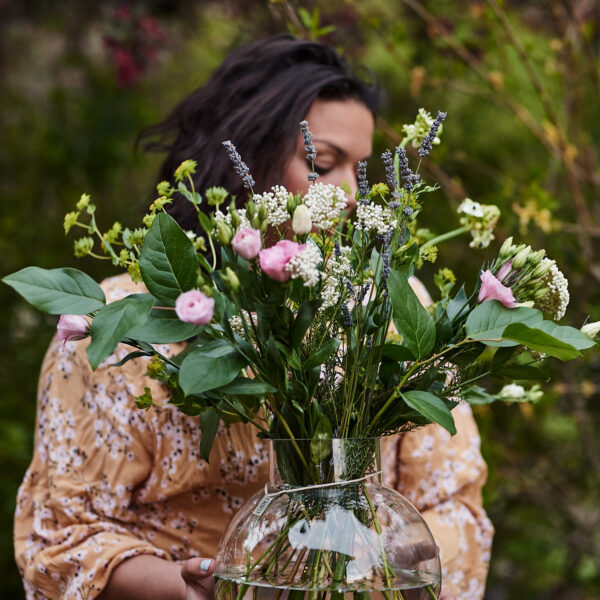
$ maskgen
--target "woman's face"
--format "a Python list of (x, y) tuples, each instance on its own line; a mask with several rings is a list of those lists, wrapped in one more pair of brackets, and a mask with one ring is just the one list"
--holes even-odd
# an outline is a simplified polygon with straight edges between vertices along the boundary
[[(349, 209), (356, 206), (355, 195), (357, 188), (356, 174), (358, 161), (366, 160), (372, 152), (372, 139), (374, 127), (373, 116), (367, 107), (358, 100), (315, 100), (306, 116), (310, 130), (313, 135), (317, 156), (314, 164), (315, 170), (319, 175), (317, 182), (339, 185), (346, 183), (351, 191), (348, 200)], [(306, 158), (302, 136), (299, 132), (295, 154), (286, 167), (284, 175), (284, 184), (287, 190), (293, 193), (305, 193), (309, 185), (307, 177), (312, 168)]]

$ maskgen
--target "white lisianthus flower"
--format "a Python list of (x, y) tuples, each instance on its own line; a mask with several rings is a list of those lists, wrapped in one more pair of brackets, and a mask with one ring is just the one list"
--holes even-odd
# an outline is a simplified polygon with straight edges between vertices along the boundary
[(600, 333), (600, 321), (596, 321), (598, 322), (588, 323), (581, 327), (581, 332), (585, 334), (590, 338), (595, 339)]
[(346, 194), (342, 188), (329, 184), (315, 183), (310, 186), (307, 193), (303, 199), (303, 203), (309, 211), (313, 226), (320, 230), (326, 230), (330, 229), (339, 217), (341, 212), (347, 208), (347, 199)]
[(309, 209), (304, 205), (298, 205), (295, 210), (292, 221), (292, 230), (298, 235), (305, 235), (310, 233), (312, 229), (312, 221)]
[(516, 384), (509, 384), (504, 386), (498, 395), (500, 398), (507, 399), (520, 399), (525, 397), (526, 391), (524, 387), (520, 385)]

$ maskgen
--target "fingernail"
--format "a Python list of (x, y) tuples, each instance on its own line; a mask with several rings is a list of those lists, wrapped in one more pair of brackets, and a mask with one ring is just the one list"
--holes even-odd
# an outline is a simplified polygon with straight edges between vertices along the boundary
[(210, 559), (206, 559), (202, 561), (200, 567), (202, 571), (208, 571), (211, 565), (211, 561)]

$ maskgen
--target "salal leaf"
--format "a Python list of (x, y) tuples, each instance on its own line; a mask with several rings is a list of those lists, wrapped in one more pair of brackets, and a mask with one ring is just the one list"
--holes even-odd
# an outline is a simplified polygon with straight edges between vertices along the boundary
[(96, 369), (102, 361), (112, 354), (118, 343), (128, 336), (128, 332), (148, 319), (154, 302), (153, 298), (147, 294), (135, 294), (112, 303), (103, 308), (95, 315), (90, 328), (90, 333), (92, 340), (86, 351), (92, 369)]
[(399, 362), (411, 361), (415, 359), (411, 351), (405, 346), (398, 344), (388, 342), (383, 345), (383, 356)]
[(322, 415), (317, 423), (317, 426), (310, 444), (311, 459), (314, 465), (328, 457), (331, 452), (331, 440), (333, 436), (333, 431), (332, 426), (328, 418), (324, 415)]
[(186, 395), (200, 394), (206, 391), (221, 387), (233, 381), (247, 364), (244, 358), (228, 343), (223, 340), (216, 340), (196, 349), (185, 357), (181, 365), (179, 375), (179, 383)]
[(574, 347), (578, 350), (582, 350), (590, 348), (596, 345), (596, 342), (588, 336), (577, 329), (569, 326), (563, 326), (559, 325), (553, 321), (545, 320), (540, 323), (535, 325), (535, 328), (541, 330), (559, 340)]
[(149, 318), (147, 321), (131, 329), (128, 333), (128, 337), (137, 341), (163, 344), (180, 342), (191, 338), (198, 334), (203, 330), (204, 326), (197, 325), (181, 321), (177, 319), (163, 318)]
[(436, 336), (436, 330), (434, 321), (428, 312), (422, 305), (410, 285), (406, 276), (400, 272), (392, 270), (387, 283), (392, 303), (394, 323), (405, 344), (417, 360), (427, 357), (434, 348)]
[(220, 424), (220, 416), (214, 408), (209, 408), (201, 413), (200, 418), (201, 435), (200, 448), (201, 457), (208, 462), (211, 449)]
[(484, 388), (477, 386), (473, 386), (463, 391), (461, 395), (464, 400), (470, 404), (475, 405), (489, 404), (496, 401), (496, 397), (488, 393)]
[(292, 326), (291, 335), (291, 347), (295, 348), (299, 346), (313, 321), (316, 313), (321, 303), (321, 300), (312, 300), (303, 302), (300, 306), (297, 314)]
[(101, 288), (93, 279), (83, 272), (73, 268), (44, 269), (37, 267), (27, 267), (5, 277), (1, 280), (12, 287), (28, 302), (38, 310), (51, 314), (85, 314), (93, 312), (105, 306), (105, 297)]
[(426, 391), (416, 390), (400, 393), (404, 401), (408, 406), (419, 413), (424, 416), (432, 422), (439, 424), (453, 435), (456, 433), (456, 429), (453, 417), (450, 410), (440, 398)]
[(145, 236), (139, 262), (140, 269), (143, 280), (150, 293), (163, 303), (169, 306), (174, 305), (176, 298), (183, 292), (192, 289), (196, 284), (197, 278), (196, 274), (198, 263), (195, 250), (192, 243), (173, 218), (166, 214), (160, 212), (155, 218), (149, 230)]
[(307, 359), (306, 359), (302, 365), (302, 369), (309, 370), (324, 363), (337, 349), (342, 342), (337, 338), (331, 338), (320, 347), (316, 352)]
[(465, 323), (467, 336), (476, 340), (481, 340), (484, 344), (494, 346), (515, 346), (519, 342), (501, 338), (505, 328), (512, 323), (522, 323), (531, 327), (535, 327), (544, 320), (541, 312), (531, 308), (521, 307), (509, 309), (504, 307), (501, 303), (495, 300), (490, 300), (478, 305), (469, 315)]
[(503, 338), (512, 340), (531, 349), (560, 359), (564, 361), (573, 359), (580, 356), (580, 352), (574, 347), (548, 334), (537, 327), (533, 328), (521, 323), (512, 323), (506, 327), (502, 335)]
[(468, 298), (467, 297), (463, 286), (462, 285), (457, 294), (448, 303), (446, 309), (446, 313), (451, 322), (452, 321), (463, 316), (468, 312), (469, 308)]

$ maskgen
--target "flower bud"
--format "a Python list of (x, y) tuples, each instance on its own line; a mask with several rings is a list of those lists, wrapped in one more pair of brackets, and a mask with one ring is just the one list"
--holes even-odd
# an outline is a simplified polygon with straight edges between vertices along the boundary
[(269, 215), (267, 207), (263, 204), (262, 203), (259, 207), (258, 211), (258, 215), (262, 223), (263, 222), (267, 220)]
[(554, 261), (548, 260), (542, 262), (532, 271), (531, 276), (534, 279), (542, 278), (550, 271), (551, 267), (555, 264)]
[(534, 295), (534, 299), (538, 300), (542, 298), (543, 298), (549, 294), (551, 290), (547, 287), (543, 287), (535, 291)]
[(528, 261), (531, 266), (534, 267), (540, 264), (542, 260), (545, 256), (545, 250), (541, 249), (533, 253), (529, 256), (529, 261)]
[(513, 261), (513, 269), (519, 269), (523, 267), (527, 261), (528, 258), (531, 253), (531, 248), (532, 247), (528, 246), (518, 252)]
[(216, 224), (216, 229), (217, 231), (216, 235), (217, 239), (221, 245), (229, 245), (231, 241), (233, 236), (233, 232), (232, 228), (223, 221), (219, 220)]
[(208, 324), (212, 319), (214, 312), (214, 299), (207, 296), (199, 290), (190, 290), (179, 295), (176, 300), (175, 305), (175, 311), (178, 317), (182, 321), (202, 325)]
[(235, 235), (232, 241), (232, 246), (235, 252), (247, 260), (252, 260), (257, 256), (261, 248), (261, 235), (259, 231), (255, 229), (245, 227), (239, 230)]
[(310, 213), (308, 209), (305, 205), (302, 204), (297, 206), (294, 212), (292, 222), (292, 230), (298, 235), (305, 235), (310, 233), (312, 229), (312, 222)]
[(510, 248), (512, 247), (513, 237), (511, 236), (506, 239), (502, 245), (499, 252), (499, 257), (504, 258), (506, 258), (510, 256)]
[(252, 220), (256, 213), (256, 206), (253, 200), (249, 200), (246, 204), (245, 206), (246, 212), (246, 216), (249, 221), (253, 221)]
[(597, 337), (600, 333), (600, 321), (596, 321), (598, 322), (588, 323), (581, 327), (581, 332), (593, 339)]
[(231, 223), (235, 231), (239, 227), (241, 220), (238, 211), (234, 209), (230, 211), (231, 217)]
[(221, 278), (227, 287), (235, 293), (240, 287), (240, 283), (239, 279), (234, 271), (230, 267), (226, 267), (225, 274), (221, 274)]
[(85, 318), (79, 315), (61, 315), (57, 327), (57, 340), (66, 343), (66, 341), (75, 341), (83, 339), (89, 335), (89, 323)]

